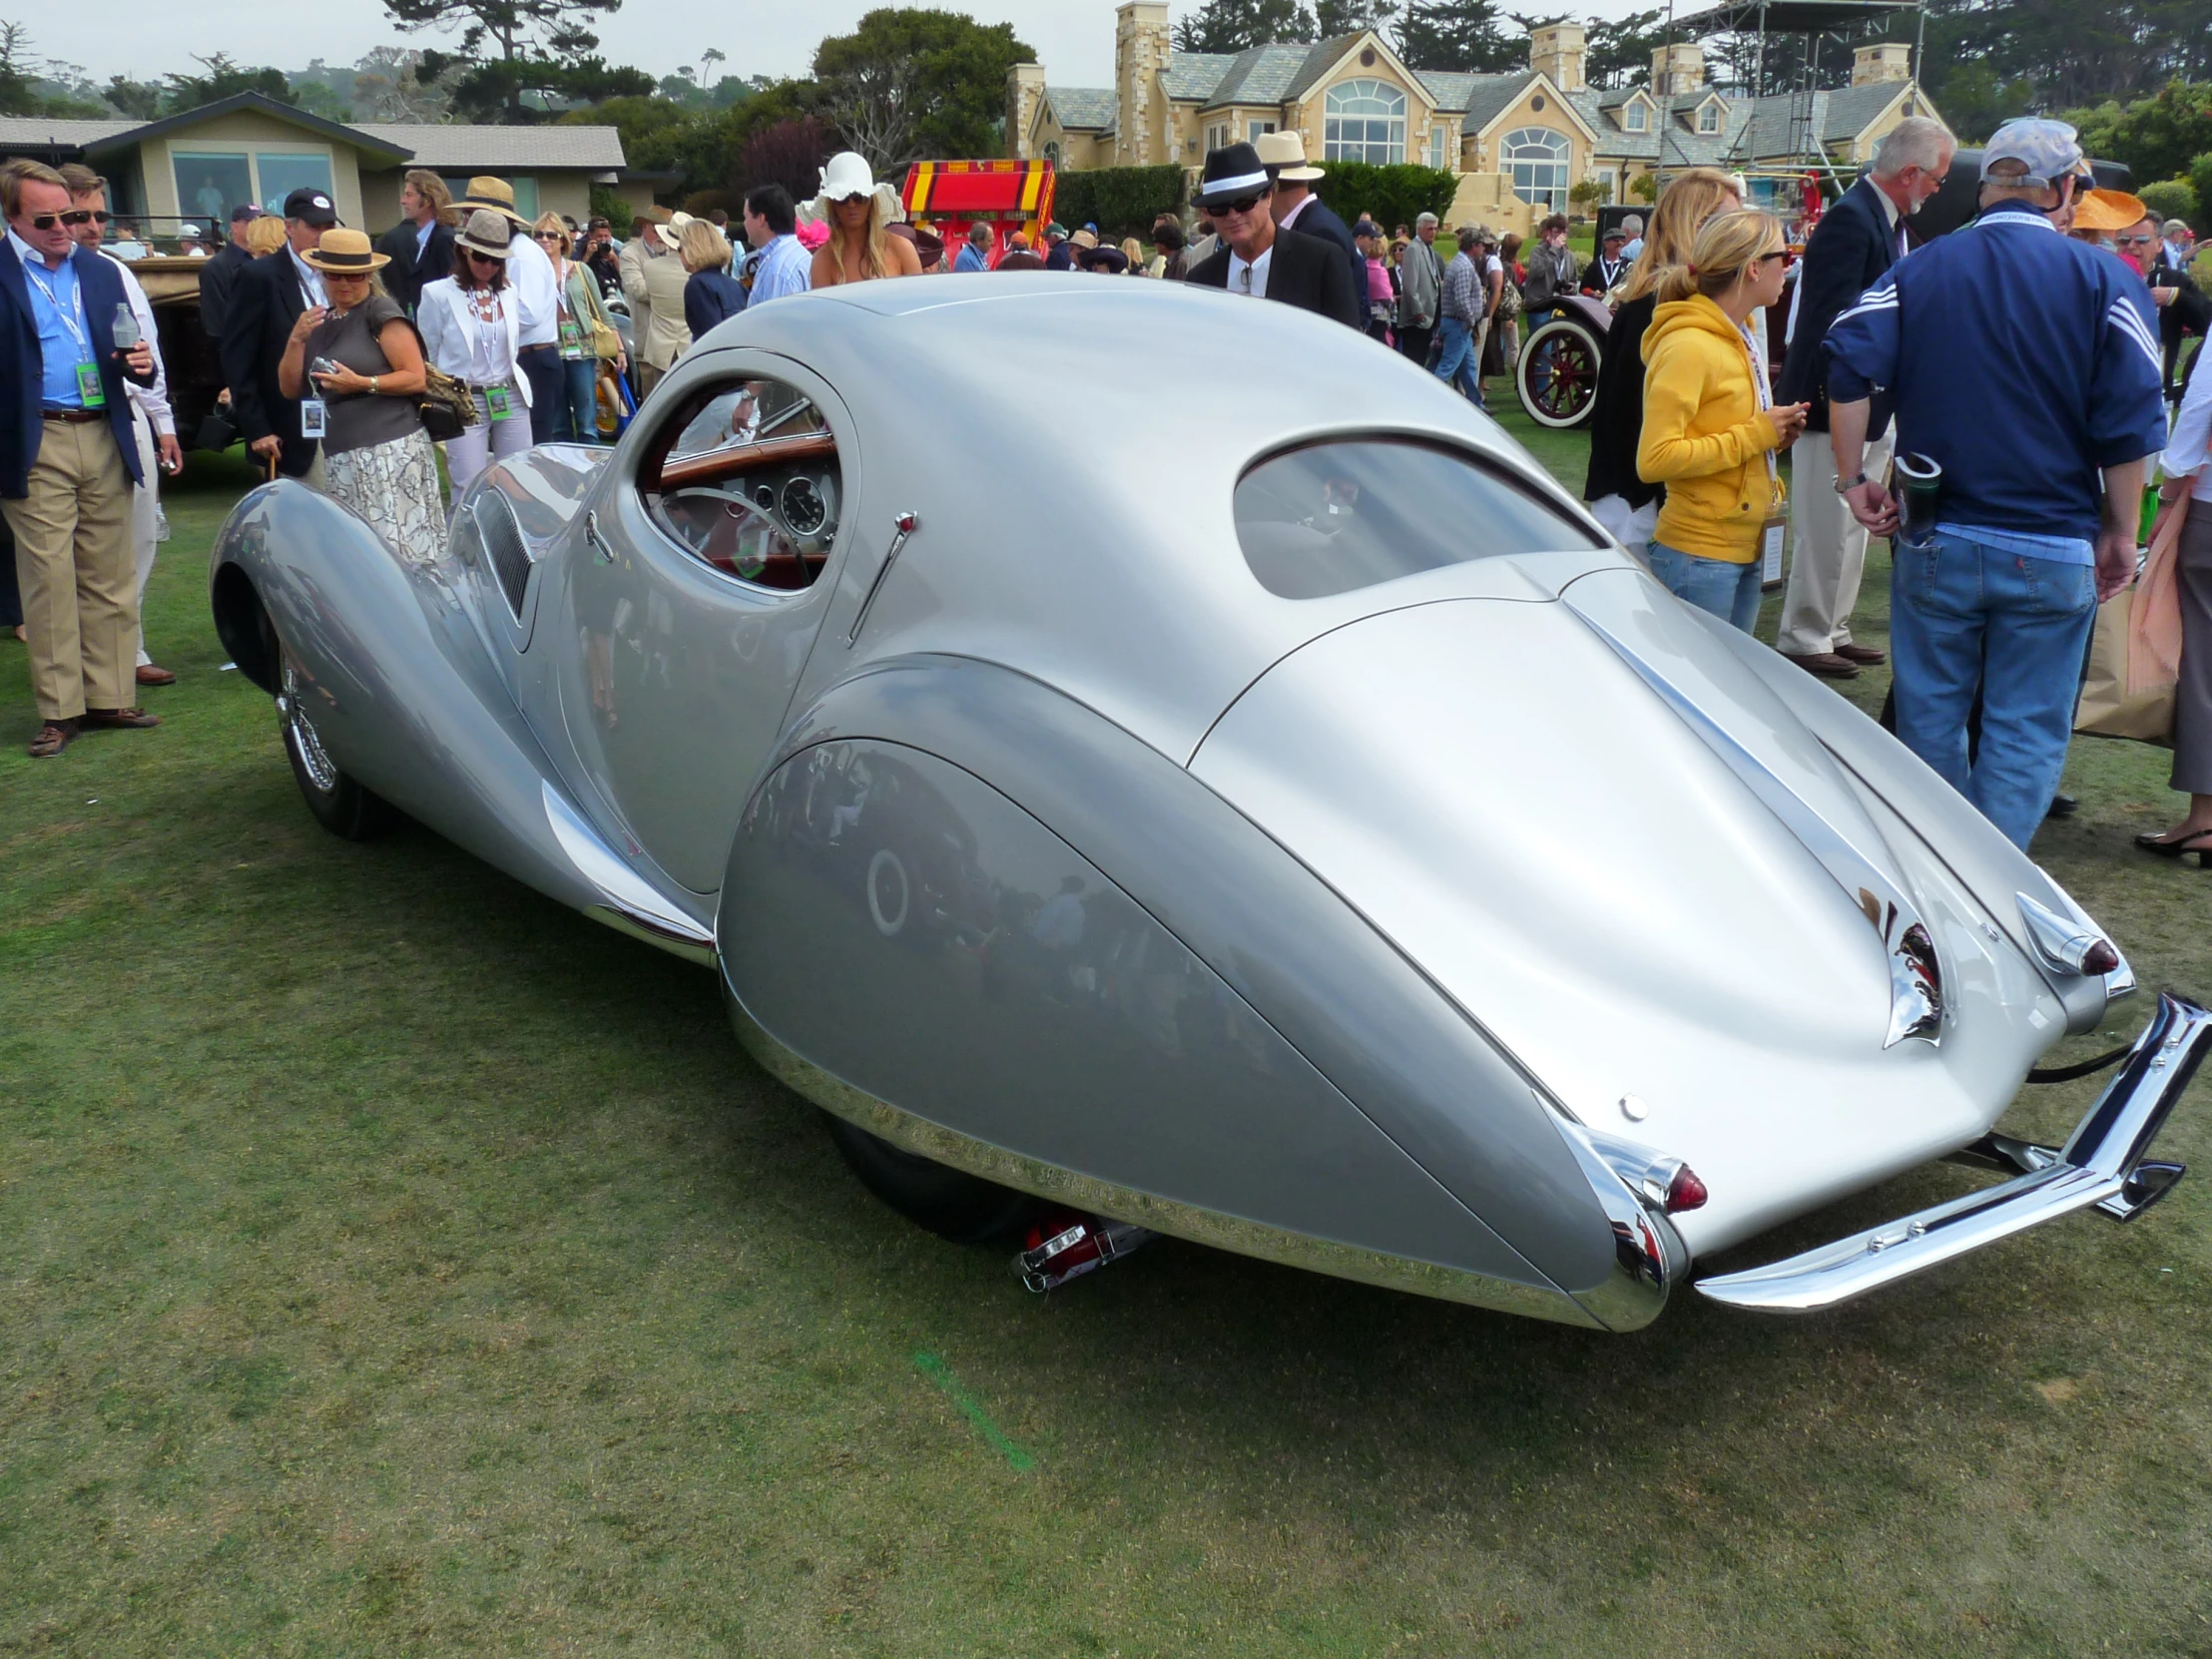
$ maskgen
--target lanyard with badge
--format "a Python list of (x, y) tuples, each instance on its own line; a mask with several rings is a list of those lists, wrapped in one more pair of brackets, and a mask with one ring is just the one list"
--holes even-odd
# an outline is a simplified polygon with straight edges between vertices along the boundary
[[(495, 362), (494, 341), (504, 342), (505, 314), (503, 304), (495, 291), (488, 295), (488, 316), (486, 303), (473, 292), (469, 297), (470, 319), (478, 335), (482, 359), (487, 363)], [(493, 422), (505, 421), (515, 413), (508, 384), (482, 386), (488, 417)]]
[[(1787, 516), (1784, 506), (1784, 493), (1774, 449), (1769, 448), (1762, 453), (1770, 487), (1769, 514), (1762, 525), (1759, 543), (1763, 584), (1782, 581), (1784, 573), (1783, 563)], [(1740, 329), (1752, 370), (1759, 410), (1770, 412), (1774, 405), (1767, 371), (1750, 328), (1745, 324)]]
[(32, 265), (27, 262), (22, 265), (25, 275), (44, 294), (62, 326), (86, 357), (75, 365), (77, 385), (83, 406), (89, 409), (105, 408), (106, 398), (97, 363), (93, 359), (89, 336), (89, 325), (83, 309), (81, 282), (73, 285), (71, 308), (63, 308), (53, 285), (36, 274)]

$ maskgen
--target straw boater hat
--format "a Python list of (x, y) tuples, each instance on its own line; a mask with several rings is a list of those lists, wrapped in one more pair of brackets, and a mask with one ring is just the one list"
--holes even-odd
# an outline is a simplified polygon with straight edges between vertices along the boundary
[(1312, 182), (1326, 177), (1325, 170), (1308, 164), (1302, 135), (1294, 130), (1261, 134), (1254, 144), (1261, 162), (1274, 178), (1288, 182)]
[(2146, 217), (2148, 210), (2140, 199), (2127, 193), (2103, 189), (2092, 189), (2081, 194), (2076, 204), (2072, 229), (2105, 233), (2128, 229)]
[(507, 232), (507, 223), (495, 210), (480, 208), (470, 215), (455, 239), (455, 247), (470, 250), (487, 257), (504, 260), (510, 256), (510, 238)]
[(898, 193), (890, 184), (876, 182), (865, 159), (856, 153), (848, 151), (833, 156), (823, 170), (818, 196), (799, 210), (802, 218), (826, 224), (832, 223), (834, 205), (855, 196), (874, 196), (881, 222), (887, 225), (904, 217)]
[(324, 233), (319, 245), (300, 256), (304, 262), (320, 271), (337, 275), (364, 275), (372, 273), (389, 263), (389, 257), (373, 251), (368, 237), (362, 231), (333, 227)]
[(518, 228), (527, 230), (528, 224), (516, 210), (514, 192), (508, 182), (493, 176), (476, 176), (469, 179), (466, 194), (453, 205), (462, 212), (470, 213), (476, 210), (488, 210), (505, 216)]

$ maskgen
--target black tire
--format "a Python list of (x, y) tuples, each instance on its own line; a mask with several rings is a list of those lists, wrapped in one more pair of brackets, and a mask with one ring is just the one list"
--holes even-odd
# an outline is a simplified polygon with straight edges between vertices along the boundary
[[(1521, 345), (1514, 375), (1515, 390), (1524, 412), (1538, 424), (1554, 430), (1569, 430), (1585, 424), (1593, 413), (1602, 346), (1582, 321), (1555, 316), (1540, 324)], [(1540, 393), (1534, 383), (1534, 369), (1540, 354), (1549, 356), (1552, 369)]]
[(1016, 1241), (1045, 1208), (1043, 1201), (910, 1153), (827, 1112), (830, 1135), (849, 1167), (871, 1194), (911, 1222), (954, 1244), (984, 1244)]
[(324, 752), (308, 716), (301, 707), (296, 676), (286, 662), (278, 705), (284, 748), (295, 782), (311, 815), (326, 830), (344, 839), (362, 841), (377, 838), (391, 827), (397, 816), (388, 804), (336, 767)]

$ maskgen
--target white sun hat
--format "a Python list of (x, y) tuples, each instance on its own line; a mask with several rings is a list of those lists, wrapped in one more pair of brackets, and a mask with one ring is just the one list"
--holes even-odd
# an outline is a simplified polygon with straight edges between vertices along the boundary
[(835, 203), (857, 196), (872, 196), (876, 199), (881, 223), (885, 225), (901, 222), (904, 216), (898, 192), (888, 183), (876, 183), (866, 159), (855, 152), (847, 151), (834, 155), (822, 171), (819, 195), (800, 210), (800, 217), (809, 221), (833, 224), (832, 210)]

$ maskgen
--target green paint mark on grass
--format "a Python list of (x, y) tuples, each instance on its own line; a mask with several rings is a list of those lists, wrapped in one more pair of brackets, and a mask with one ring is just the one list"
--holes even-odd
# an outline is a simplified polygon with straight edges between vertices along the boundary
[(1016, 1471), (1029, 1471), (1035, 1467), (1034, 1458), (1002, 1431), (978, 1402), (962, 1388), (942, 1361), (926, 1351), (916, 1351), (913, 1357), (916, 1368), (942, 1390), (968, 1419), (979, 1434), (1005, 1457)]

